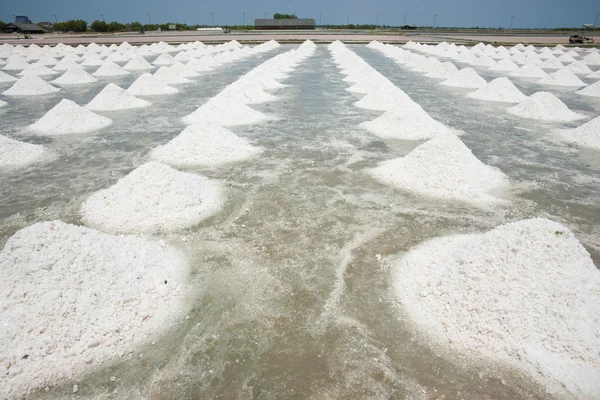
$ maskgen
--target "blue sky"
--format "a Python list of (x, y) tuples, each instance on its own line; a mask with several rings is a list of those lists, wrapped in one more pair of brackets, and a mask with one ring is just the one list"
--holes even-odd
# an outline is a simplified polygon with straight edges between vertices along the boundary
[(567, 0), (506, 0), (502, 1), (488, 0), (416, 0), (412, 1), (392, 0), (372, 0), (368, 1), (346, 0), (261, 0), (255, 1), (233, 0), (82, 0), (0, 0), (0, 20), (11, 21), (13, 14), (25, 14), (35, 21), (53, 21), (56, 14), (58, 20), (83, 19), (90, 22), (104, 15), (106, 21), (115, 20), (121, 22), (137, 21), (148, 23), (148, 13), (153, 23), (163, 23), (174, 21), (192, 24), (211, 24), (211, 11), (216, 25), (231, 25), (244, 23), (243, 11), (246, 13), (246, 23), (251, 24), (255, 18), (263, 18), (265, 11), (269, 17), (274, 13), (296, 13), (298, 17), (313, 17), (319, 24), (319, 17), (323, 24), (345, 24), (349, 14), (349, 23), (376, 23), (378, 13), (379, 24), (396, 25), (403, 23), (405, 13), (407, 23), (431, 27), (436, 13), (437, 26), (452, 26), (509, 27), (512, 14), (514, 18), (513, 27), (547, 28), (552, 27), (579, 26), (584, 23), (593, 23), (600, 10), (600, 1), (582, 0), (575, 2)]

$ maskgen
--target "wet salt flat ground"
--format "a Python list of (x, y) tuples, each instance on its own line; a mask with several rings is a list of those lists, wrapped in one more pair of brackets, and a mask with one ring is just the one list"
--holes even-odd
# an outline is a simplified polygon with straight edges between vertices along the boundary
[[(581, 124), (544, 124), (517, 118), (503, 111), (508, 105), (483, 102), (463, 97), (470, 90), (450, 88), (401, 67), (378, 52), (363, 46), (348, 46), (415, 100), (434, 118), (466, 133), (460, 138), (483, 163), (498, 167), (520, 187), (511, 205), (494, 208), (477, 208), (459, 203), (431, 200), (379, 184), (362, 171), (382, 161), (408, 154), (418, 143), (378, 139), (356, 125), (381, 114), (356, 108), (351, 104), (360, 97), (344, 90), (348, 87), (325, 46), (319, 46), (315, 54), (302, 62), (284, 83), (289, 86), (273, 92), (280, 100), (251, 107), (277, 117), (275, 121), (231, 129), (265, 151), (253, 160), (220, 167), (185, 169), (225, 182), (229, 201), (221, 213), (195, 227), (159, 237), (188, 253), (193, 264), (189, 319), (152, 344), (79, 381), (79, 398), (224, 399), (425, 398), (506, 399), (547, 397), (544, 390), (516, 371), (500, 368), (483, 373), (460, 355), (439, 354), (411, 327), (394, 299), (387, 260), (424, 240), (446, 234), (486, 231), (504, 223), (534, 216), (544, 216), (560, 222), (572, 230), (597, 262), (600, 258), (600, 204), (598, 190), (599, 154), (555, 141), (552, 130)], [(283, 46), (277, 50), (241, 61), (206, 75), (177, 95), (154, 98), (148, 109), (103, 114), (115, 120), (113, 126), (95, 133), (51, 138), (30, 135), (22, 130), (65, 97), (84, 105), (109, 82), (97, 82), (84, 92), (81, 85), (41, 99), (16, 100), (0, 111), (4, 136), (44, 145), (56, 153), (55, 161), (1, 174), (0, 232), (2, 243), (17, 230), (40, 221), (58, 219), (79, 225), (78, 207), (87, 196), (110, 185), (145, 161), (148, 150), (171, 139), (185, 127), (179, 120), (265, 58), (295, 47)], [(537, 85), (531, 80), (512, 80), (526, 95), (541, 90), (554, 92), (567, 106), (592, 118), (600, 113), (600, 101), (566, 90)], [(71, 396), (72, 381), (31, 398), (54, 398)], [(477, 69), (486, 80), (500, 76)], [(136, 76), (116, 82), (126, 87)]]

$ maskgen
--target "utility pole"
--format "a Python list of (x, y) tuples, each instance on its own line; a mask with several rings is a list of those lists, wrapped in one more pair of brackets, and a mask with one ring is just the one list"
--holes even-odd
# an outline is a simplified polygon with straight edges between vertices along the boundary
[(54, 15), (55, 23), (58, 23), (57, 18), (57, 17), (54, 13), (53, 17)]
[(214, 12), (211, 12), (211, 26), (214, 26)]
[(404, 21), (403, 25), (406, 25), (406, 21), (407, 15), (405, 12), (404, 17)]
[(434, 14), (433, 28), (435, 28), (436, 24), (436, 22), (437, 14)]
[(514, 15), (512, 15), (510, 25), (509, 30), (512, 30), (513, 23), (514, 17)]
[(101, 14), (101, 16), (104, 22), (105, 22), (105, 19), (103, 14)]
[(264, 13), (264, 17), (266, 20), (267, 16), (267, 12)]
[(151, 21), (150, 13), (148, 13), (148, 18), (150, 26), (152, 24)]

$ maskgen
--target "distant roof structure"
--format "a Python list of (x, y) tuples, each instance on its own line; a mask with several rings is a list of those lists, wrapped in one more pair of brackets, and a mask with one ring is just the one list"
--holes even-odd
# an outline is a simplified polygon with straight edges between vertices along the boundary
[(4, 31), (6, 33), (12, 33), (16, 32), (21, 33), (44, 33), (44, 29), (36, 24), (30, 23), (10, 23), (5, 26)]
[(315, 29), (315, 20), (311, 18), (299, 18), (295, 19), (255, 19), (255, 25), (256, 29), (261, 29), (265, 30), (274, 29)]

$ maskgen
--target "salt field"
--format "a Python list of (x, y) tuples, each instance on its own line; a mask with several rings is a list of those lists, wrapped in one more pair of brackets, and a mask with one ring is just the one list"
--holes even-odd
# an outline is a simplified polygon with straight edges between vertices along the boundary
[(600, 190), (600, 51), (575, 48), (408, 43), (401, 46), (382, 44), (282, 44), (272, 41), (250, 47), (233, 41), (221, 45), (156, 43), (141, 45), (20, 46), (0, 45), (0, 191), (0, 278), (0, 399), (197, 399), (600, 399)]

